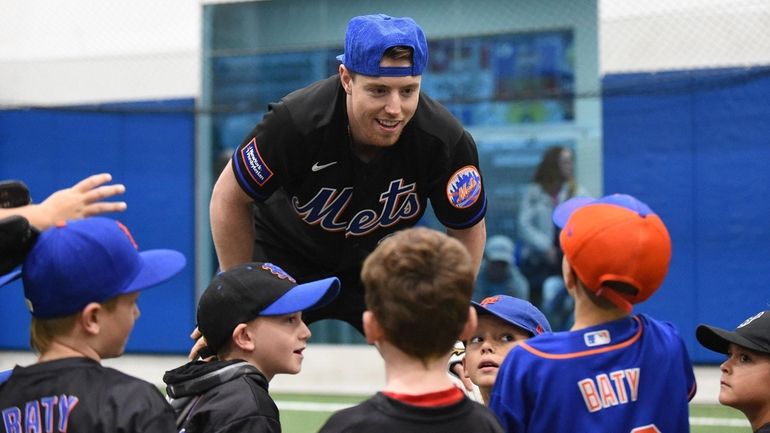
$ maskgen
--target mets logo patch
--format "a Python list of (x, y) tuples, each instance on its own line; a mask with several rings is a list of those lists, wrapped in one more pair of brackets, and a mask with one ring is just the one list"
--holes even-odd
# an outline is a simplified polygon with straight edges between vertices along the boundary
[(263, 186), (272, 177), (273, 173), (264, 162), (260, 154), (256, 144), (256, 139), (252, 138), (250, 142), (240, 150), (240, 156), (249, 175), (258, 186)]
[(749, 324), (760, 317), (764, 314), (764, 311), (750, 317), (741, 323), (737, 328), (741, 328), (748, 325)]
[(264, 270), (268, 271), (280, 279), (286, 279), (296, 284), (296, 280), (278, 266), (271, 263), (263, 263), (261, 267)]
[(501, 296), (499, 295), (489, 297), (485, 298), (479, 303), (481, 306), (485, 306), (497, 303), (501, 298)]
[(598, 346), (609, 344), (611, 341), (610, 333), (606, 330), (601, 330), (597, 331), (591, 332), (584, 334), (584, 340), (585, 344), (589, 347), (593, 347)]
[(482, 188), (481, 179), (478, 169), (475, 166), (469, 165), (460, 169), (453, 174), (448, 181), (446, 189), (447, 197), (451, 205), (457, 208), (466, 208), (471, 206), (480, 198)]

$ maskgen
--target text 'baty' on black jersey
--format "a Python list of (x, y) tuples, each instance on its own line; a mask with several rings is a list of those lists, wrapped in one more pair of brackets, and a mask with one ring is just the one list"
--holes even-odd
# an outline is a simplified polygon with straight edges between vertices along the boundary
[(333, 414), (318, 433), (351, 433), (355, 432), (384, 433), (504, 433), (494, 415), (484, 406), (471, 400), (465, 396), (458, 402), (450, 405), (426, 407), (411, 405), (389, 397), (380, 392), (358, 405)]
[(398, 230), (414, 226), (425, 212), (429, 202), (438, 220), (447, 227), (455, 229), (470, 228), (482, 220), (486, 211), (486, 199), (479, 170), (476, 143), (455, 118), (441, 105), (422, 93), (414, 115), (404, 128), (399, 140), (392, 146), (386, 147), (371, 161), (363, 162), (353, 154), (349, 135), (345, 93), (336, 75), (289, 94), (269, 107), (269, 111), (233, 155), (232, 164), (234, 175), (242, 189), (255, 201), (256, 260), (274, 262), (300, 281), (351, 272), (355, 275), (363, 260), (383, 238)]
[(104, 366), (91, 358), (77, 357), (44, 362), (25, 367), (15, 367), (8, 381), (0, 386), (0, 409), (3, 419), (0, 428), (3, 433), (47, 432), (91, 433), (95, 432), (150, 433), (168, 433), (176, 431), (172, 409), (155, 386), (149, 383)]

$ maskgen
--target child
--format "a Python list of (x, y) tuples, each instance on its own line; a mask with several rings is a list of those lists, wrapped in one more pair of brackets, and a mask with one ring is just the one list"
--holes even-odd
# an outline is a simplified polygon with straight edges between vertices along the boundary
[(765, 310), (745, 320), (733, 332), (707, 325), (699, 325), (696, 331), (696, 336), (701, 345), (716, 352), (727, 354), (727, 360), (720, 365), (722, 375), (720, 385), (719, 402), (724, 405), (733, 407), (743, 412), (748, 419), (754, 433), (770, 433), (770, 362), (770, 310)]
[(465, 343), (465, 355), (462, 361), (466, 375), (479, 389), (483, 402), (487, 403), (500, 366), (510, 350), (522, 341), (547, 332), (551, 332), (551, 328), (543, 313), (527, 301), (506, 295), (498, 295), (485, 298), (480, 303), (472, 302), (478, 316), (478, 326)]
[(506, 431), (532, 433), (574, 431), (584, 432), (597, 431), (618, 433), (689, 432), (688, 402), (695, 393), (695, 378), (685, 346), (673, 326), (642, 314), (632, 315), (632, 305), (644, 301), (660, 287), (667, 273), (671, 255), (671, 242), (663, 221), (643, 203), (628, 195), (611, 195), (600, 199), (572, 198), (556, 208), (553, 219), (560, 229), (560, 243), (564, 253), (562, 271), (566, 288), (575, 301), (575, 321), (570, 331), (543, 335), (521, 343), (510, 351), (499, 371), (489, 404)]
[(456, 339), (468, 339), (476, 324), (475, 310), (470, 306), (474, 280), (474, 269), (469, 253), (460, 242), (440, 232), (425, 228), (410, 228), (384, 239), (364, 263), (362, 272), (367, 310), (362, 314), (366, 340), (377, 348), (385, 362), (386, 388), (358, 406), (335, 413), (321, 429), (321, 433), (364, 431), (368, 433), (419, 432), (501, 432), (499, 425), (487, 408), (467, 398), (461, 390), (453, 385), (446, 371), (450, 351)]
[(312, 333), (302, 320), (302, 312), (328, 304), (339, 293), (339, 280), (333, 277), (298, 285), (294, 279), (277, 266), (269, 263), (247, 263), (218, 274), (212, 281), (199, 300), (197, 315), (198, 326), (207, 344), (206, 353), (219, 358), (210, 362), (194, 361), (166, 373), (163, 379), (167, 385), (167, 391), (177, 412), (177, 427), (186, 433), (205, 432), (281, 432), (278, 409), (268, 393), (268, 384), (275, 375), (283, 373), (294, 374), (300, 372), (304, 349)]
[(173, 411), (154, 385), (101, 365), (100, 360), (120, 356), (139, 313), (136, 303), (140, 290), (159, 284), (179, 272), (185, 266), (185, 258), (180, 252), (168, 250), (137, 251), (136, 243), (125, 226), (111, 219), (94, 217), (60, 224), (41, 233), (36, 243), (23, 262), (21, 273), (26, 301), (32, 314), (31, 344), (39, 354), (38, 362), (28, 367), (15, 366), (7, 382), (0, 386), (0, 408), (3, 418), (4, 432), (78, 431), (83, 432), (175, 432)]

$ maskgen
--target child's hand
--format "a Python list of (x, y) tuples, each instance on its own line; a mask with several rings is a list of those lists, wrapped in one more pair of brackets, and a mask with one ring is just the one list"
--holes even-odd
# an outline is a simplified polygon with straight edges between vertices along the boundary
[(465, 373), (465, 370), (462, 362), (455, 362), (451, 367), (451, 372), (461, 380), (466, 390), (470, 392), (474, 390), (473, 384)]
[[(199, 357), (199, 353), (203, 348), (207, 346), (207, 342), (198, 328), (197, 326), (189, 337), (195, 341), (195, 343), (188, 355), (188, 359), (191, 361), (195, 360)], [(214, 358), (214, 356), (209, 357), (202, 360), (207, 362)]]

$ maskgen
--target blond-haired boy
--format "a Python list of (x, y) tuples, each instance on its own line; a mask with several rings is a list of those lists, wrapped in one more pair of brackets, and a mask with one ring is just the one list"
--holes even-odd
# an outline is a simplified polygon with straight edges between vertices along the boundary
[(327, 305), (339, 292), (339, 280), (334, 277), (300, 284), (275, 264), (252, 262), (232, 268), (215, 276), (200, 298), (197, 313), (197, 323), (207, 345), (203, 355), (216, 355), (217, 359), (208, 362), (194, 361), (166, 373), (163, 378), (177, 414), (177, 427), (186, 433), (207, 432), (247, 432), (264, 433), (281, 431), (278, 409), (268, 393), (268, 384), (276, 374), (294, 374), (299, 373), (311, 332), (302, 320), (302, 312)]
[(160, 283), (178, 273), (185, 266), (185, 258), (180, 252), (169, 250), (138, 251), (136, 243), (126, 227), (116, 221), (99, 216), (60, 224), (43, 232), (26, 258), (19, 275), (23, 278), (25, 297), (32, 315), (31, 344), (39, 353), (38, 363), (25, 367), (15, 367), (6, 383), (0, 385), (0, 407), (6, 432), (80, 431), (85, 432), (121, 431), (126, 432), (175, 432), (173, 411), (154, 385), (101, 365), (100, 360), (121, 355), (139, 312), (136, 302), (140, 291)]

